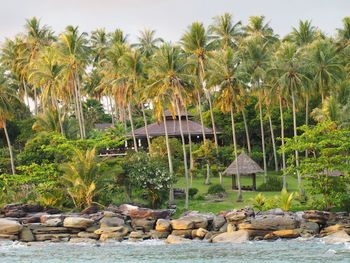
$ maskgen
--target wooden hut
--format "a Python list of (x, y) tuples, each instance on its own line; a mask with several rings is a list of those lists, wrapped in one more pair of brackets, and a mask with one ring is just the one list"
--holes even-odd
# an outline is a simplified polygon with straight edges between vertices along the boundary
[(242, 152), (237, 158), (237, 162), (235, 159), (224, 172), (223, 174), (232, 175), (232, 189), (238, 189), (236, 180), (237, 174), (237, 169), (236, 162), (238, 165), (238, 171), (240, 175), (248, 175), (252, 177), (252, 185), (251, 187), (247, 186), (242, 186), (242, 190), (251, 190), (256, 191), (256, 173), (263, 172), (264, 172), (262, 168), (244, 152)]

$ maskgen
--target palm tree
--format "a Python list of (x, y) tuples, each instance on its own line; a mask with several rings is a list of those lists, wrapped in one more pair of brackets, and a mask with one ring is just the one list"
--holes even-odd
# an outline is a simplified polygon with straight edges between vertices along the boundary
[[(301, 50), (297, 48), (296, 44), (288, 43), (284, 43), (280, 48), (276, 55), (275, 70), (278, 75), (278, 83), (281, 87), (285, 88), (292, 101), (293, 122), (293, 126), (294, 136), (297, 136), (296, 113), (296, 101), (297, 95), (304, 83), (307, 79), (305, 72), (305, 67), (302, 62), (301, 57)], [(298, 171), (298, 183), (300, 194), (303, 195), (302, 181), (300, 173)], [(299, 167), (299, 156), (298, 151), (295, 151), (296, 166)]]
[[(206, 88), (205, 79), (205, 62), (207, 58), (212, 47), (211, 40), (205, 28), (202, 23), (196, 22), (190, 25), (187, 31), (181, 38), (181, 43), (185, 52), (193, 56), (193, 57), (196, 62), (197, 71), (199, 74), (199, 78), (202, 89), (205, 93), (209, 103), (211, 119), (214, 135), (214, 139), (216, 147), (218, 147), (218, 142), (217, 138), (215, 122), (214, 117), (211, 97), (209, 92)], [(200, 90), (197, 93), (198, 101), (199, 106), (200, 104)], [(201, 113), (201, 107), (199, 107), (200, 115)]]
[(37, 59), (34, 62), (31, 70), (28, 77), (29, 82), (35, 87), (42, 87), (41, 101), (44, 109), (46, 108), (47, 110), (53, 106), (57, 112), (58, 116), (58, 120), (60, 125), (60, 131), (63, 137), (65, 135), (62, 120), (62, 116), (61, 109), (59, 101), (61, 100), (63, 101), (64, 96), (62, 86), (62, 77), (63, 65), (59, 64), (58, 59), (58, 55), (56, 50), (53, 46), (51, 47), (47, 47), (39, 54)]
[(9, 88), (8, 82), (5, 76), (5, 73), (3, 69), (0, 69), (0, 128), (3, 128), (5, 133), (6, 140), (7, 142), (10, 155), (10, 158), (12, 174), (14, 175), (16, 172), (14, 161), (14, 157), (11, 143), (7, 129), (7, 120), (11, 119), (13, 115), (13, 109), (11, 104), (11, 100), (15, 99), (13, 92), (14, 91)]
[(145, 55), (147, 57), (145, 58), (150, 58), (154, 53), (154, 51), (159, 47), (157, 46), (165, 41), (161, 38), (157, 38), (155, 37), (156, 31), (154, 30), (146, 29), (142, 31), (141, 31), (139, 36), (138, 37), (138, 43), (133, 45), (135, 47), (139, 49), (141, 53)]
[[(240, 64), (240, 59), (238, 55), (228, 46), (227, 48), (216, 53), (213, 58), (209, 60), (208, 79), (208, 83), (211, 85), (217, 85), (220, 89), (218, 101), (222, 111), (225, 112), (230, 112), (231, 116), (232, 130), (232, 136), (233, 140), (234, 150), (236, 161), (238, 156), (237, 151), (237, 145), (235, 128), (234, 113), (234, 108), (238, 109), (237, 105), (239, 105), (242, 93), (242, 89), (243, 85), (242, 81), (244, 74), (241, 69)], [(237, 169), (238, 187), (238, 193), (237, 202), (242, 202), (242, 195), (240, 175), (237, 162), (236, 164)]]
[(231, 47), (232, 48), (237, 48), (237, 41), (242, 37), (241, 26), (242, 25), (241, 21), (239, 21), (235, 23), (233, 23), (232, 19), (232, 15), (228, 13), (225, 13), (221, 16), (217, 16), (213, 18), (214, 22), (213, 24), (209, 26), (209, 31), (212, 35), (212, 37), (214, 40), (214, 45), (223, 48)]
[(342, 20), (343, 24), (343, 28), (338, 28), (337, 30), (338, 34), (337, 36), (337, 40), (340, 45), (341, 50), (342, 49), (345, 48), (350, 45), (350, 17), (346, 17)]
[[(187, 162), (187, 156), (185, 144), (184, 133), (182, 125), (182, 108), (186, 91), (188, 81), (190, 77), (187, 73), (188, 64), (184, 53), (182, 53), (180, 48), (169, 44), (165, 44), (157, 51), (152, 61), (152, 68), (150, 74), (150, 79), (152, 80), (151, 89), (156, 90), (157, 93), (155, 103), (156, 104), (164, 102), (169, 105), (171, 110), (178, 118), (182, 143), (184, 163), (186, 183), (186, 190), (185, 209), (188, 209), (189, 195), (188, 193), (189, 189), (189, 176)], [(170, 97), (170, 102), (169, 99), (164, 100), (164, 96)], [(167, 126), (165, 116), (164, 118), (164, 125)]]
[(81, 140), (86, 137), (85, 130), (84, 119), (82, 109), (81, 80), (82, 76), (85, 72), (85, 69), (88, 61), (89, 49), (87, 45), (86, 33), (79, 33), (78, 27), (67, 26), (65, 32), (60, 35), (59, 48), (60, 54), (59, 56), (61, 65), (64, 65), (63, 71), (66, 84), (67, 92), (74, 101), (76, 118), (78, 119)]
[(263, 113), (262, 106), (264, 93), (263, 88), (264, 80), (266, 73), (267, 68), (269, 65), (271, 57), (270, 52), (269, 42), (263, 41), (260, 39), (253, 39), (245, 41), (243, 48), (243, 58), (246, 70), (249, 75), (250, 73), (251, 79), (252, 89), (257, 93), (258, 97), (258, 103), (260, 123), (261, 136), (262, 144), (263, 158), (265, 179), (266, 181), (267, 171), (267, 167), (265, 145), (265, 139), (263, 121)]
[(128, 35), (123, 32), (122, 30), (118, 29), (115, 30), (115, 31), (109, 34), (110, 41), (110, 45), (113, 46), (115, 44), (125, 44), (127, 43)]
[(273, 34), (273, 30), (270, 26), (268, 22), (266, 24), (265, 21), (265, 17), (263, 16), (250, 16), (249, 19), (248, 24), (242, 29), (244, 30), (243, 35), (247, 39), (258, 39), (264, 41), (272, 41), (277, 40), (277, 36)]

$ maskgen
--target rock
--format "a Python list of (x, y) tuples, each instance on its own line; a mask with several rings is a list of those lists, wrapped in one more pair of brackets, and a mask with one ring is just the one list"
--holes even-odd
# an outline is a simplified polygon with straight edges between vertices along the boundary
[(327, 221), (329, 216), (329, 213), (321, 211), (314, 210), (310, 210), (308, 211), (304, 211), (303, 218), (304, 219), (310, 222), (312, 222), (325, 225)]
[(221, 215), (218, 215), (213, 218), (212, 226), (214, 231), (218, 231), (226, 222), (225, 217)]
[(70, 238), (69, 243), (75, 243), (73, 244), (80, 243), (96, 244), (97, 244), (97, 241), (93, 239), (89, 238), (83, 238), (77, 237), (79, 238), (74, 237), (72, 238)]
[(108, 227), (116, 227), (123, 226), (125, 224), (124, 220), (118, 217), (108, 217), (104, 216), (100, 221), (100, 226), (101, 228)]
[(236, 225), (232, 224), (227, 224), (227, 232), (233, 232), (237, 231), (237, 229)]
[(143, 232), (139, 231), (134, 231), (130, 233), (129, 236), (129, 241), (142, 241), (144, 238)]
[(53, 219), (58, 219), (62, 221), (63, 221), (64, 217), (62, 214), (52, 214), (54, 215), (49, 214), (45, 214), (41, 216), (40, 217), (40, 222), (44, 224), (47, 221)]
[(173, 230), (171, 234), (171, 235), (178, 236), (184, 238), (191, 238), (192, 236), (192, 230)]
[(23, 226), (16, 221), (5, 219), (1, 219), (0, 217), (0, 234), (6, 234), (10, 235), (17, 234), (22, 230)]
[(44, 212), (48, 213), (49, 214), (53, 214), (51, 215), (56, 214), (60, 214), (62, 211), (61, 210), (57, 208), (53, 208), (49, 206), (48, 206), (44, 208)]
[(282, 209), (278, 208), (274, 208), (276, 209), (271, 209), (263, 212), (259, 212), (259, 215), (273, 215), (277, 216), (277, 215), (281, 216), (285, 215), (285, 213)]
[(23, 224), (38, 223), (40, 223), (40, 220), (41, 216), (47, 215), (46, 213), (40, 212), (38, 213), (32, 214), (30, 215), (22, 221)]
[(85, 229), (92, 225), (94, 222), (93, 220), (85, 218), (79, 217), (69, 217), (65, 218), (63, 223), (64, 227), (77, 228), (81, 229)]
[[(44, 227), (39, 225), (39, 226), (32, 229), (32, 232), (35, 234), (46, 234), (63, 233), (71, 233), (72, 231), (74, 232), (74, 230), (73, 229), (69, 229), (65, 227)], [(80, 231), (77, 229), (75, 231), (77, 233)]]
[(247, 214), (245, 212), (241, 211), (234, 211), (226, 214), (225, 218), (228, 223), (237, 224), (241, 223), (247, 218)]
[(80, 238), (87, 239), (98, 239), (99, 237), (98, 235), (94, 233), (91, 233), (83, 231), (81, 232), (80, 232), (76, 235)]
[(119, 232), (112, 232), (110, 233), (105, 233), (101, 234), (100, 239), (100, 241), (105, 241), (109, 240), (122, 241), (124, 238), (126, 236)]
[(18, 240), (18, 236), (17, 235), (5, 234), (0, 234), (0, 239), (6, 239), (11, 240), (15, 241), (13, 240)]
[(93, 214), (98, 212), (99, 208), (97, 206), (93, 205), (91, 206), (90, 206), (86, 208), (83, 210), (82, 210), (81, 214)]
[(36, 241), (44, 241), (49, 240), (57, 242), (61, 241), (61, 239), (66, 238), (76, 237), (76, 235), (72, 234), (62, 233), (59, 233), (55, 234), (35, 234), (34, 236)]
[(211, 232), (209, 232), (205, 235), (204, 240), (206, 240), (211, 241), (213, 237), (213, 233)]
[(153, 239), (166, 239), (170, 234), (170, 233), (166, 231), (162, 231), (152, 230), (150, 232), (150, 237)]
[(205, 229), (201, 228), (193, 230), (192, 229), (192, 233), (191, 234), (192, 238), (198, 238), (203, 239), (209, 231)]
[(156, 228), (154, 228), (158, 231), (170, 231), (171, 229), (171, 224), (169, 220), (163, 219), (158, 219), (156, 223)]
[(204, 218), (208, 221), (212, 222), (213, 221), (215, 216), (217, 216), (213, 213), (209, 212), (206, 213), (197, 211), (188, 211), (184, 213), (179, 217), (181, 218), (193, 216), (196, 216)]
[(313, 235), (317, 235), (319, 232), (319, 225), (317, 223), (305, 221), (302, 221), (300, 225), (300, 228), (302, 236), (304, 236), (308, 234)]
[(240, 243), (247, 242), (249, 239), (249, 235), (247, 231), (243, 230), (238, 230), (240, 231), (230, 232), (231, 233), (228, 232), (220, 234), (214, 237), (212, 240), (213, 243)]
[(20, 233), (19, 236), (19, 240), (25, 242), (31, 242), (35, 240), (34, 236), (31, 230), (27, 227), (23, 227), (23, 228)]
[(167, 243), (170, 244), (186, 244), (191, 243), (191, 240), (185, 238), (179, 237), (181, 236), (169, 235), (167, 238)]
[(323, 241), (327, 244), (340, 244), (348, 242), (350, 242), (350, 236), (343, 230), (341, 230), (323, 238)]
[(155, 220), (143, 219), (133, 219), (132, 222), (132, 227), (135, 229), (139, 229), (145, 231), (143, 232), (148, 232), (152, 229), (154, 229), (155, 224)]
[(94, 233), (96, 230), (100, 228), (98, 225), (95, 224), (91, 226), (86, 229), (85, 231), (90, 233)]
[(228, 226), (228, 224), (225, 220), (225, 224), (219, 229), (219, 232), (227, 232)]
[(330, 226), (323, 229), (320, 233), (322, 236), (330, 235), (336, 232), (343, 230), (348, 234), (350, 235), (350, 226), (348, 225), (343, 225), (335, 224), (337, 225)]
[(300, 236), (300, 233), (298, 231), (294, 230), (277, 230), (279, 231), (275, 231), (264, 236), (264, 239), (267, 240), (271, 239), (286, 238), (295, 238)]
[(22, 203), (17, 203), (13, 204), (8, 204), (6, 205), (0, 210), (1, 212), (6, 214), (8, 212), (12, 210), (12, 211), (15, 210), (22, 210)]
[(5, 217), (19, 218), (24, 217), (25, 217), (27, 213), (22, 210), (11, 210), (5, 213)]
[(178, 220), (182, 220), (191, 221), (193, 222), (193, 228), (207, 228), (208, 224), (208, 221), (206, 217), (201, 215), (190, 215), (182, 217)]
[(38, 204), (30, 204), (24, 203), (26, 204), (22, 204), (21, 208), (24, 212), (29, 213), (36, 213), (41, 212), (43, 211), (43, 207)]
[(117, 227), (109, 227), (101, 228), (99, 229), (94, 232), (95, 234), (100, 235), (108, 233), (119, 233), (123, 235), (124, 236), (128, 234), (129, 230), (128, 228), (121, 226)]
[(169, 217), (173, 212), (174, 214), (174, 210), (169, 209), (161, 210), (154, 210), (147, 208), (139, 208), (139, 207), (127, 204), (122, 204), (124, 205), (119, 206), (118, 210), (116, 210), (124, 215), (129, 216), (134, 219), (139, 219), (143, 218), (148, 219), (152, 219), (156, 220), (162, 218), (164, 219)]
[(62, 226), (62, 222), (63, 223), (61, 218), (51, 218), (53, 219), (49, 219), (42, 224), (49, 227), (53, 227)]
[(171, 220), (171, 225), (174, 230), (182, 230), (193, 229), (194, 227), (194, 222), (190, 220), (180, 219), (174, 219), (176, 220)]

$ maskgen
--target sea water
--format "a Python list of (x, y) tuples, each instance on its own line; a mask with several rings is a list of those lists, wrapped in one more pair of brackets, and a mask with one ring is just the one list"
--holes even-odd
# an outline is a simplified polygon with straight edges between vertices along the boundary
[(291, 262), (295, 263), (304, 262), (322, 262), (350, 263), (350, 244), (343, 244), (331, 245), (325, 244), (316, 239), (310, 240), (296, 239), (294, 240), (278, 240), (273, 242), (263, 241), (255, 241), (239, 244), (224, 243), (216, 244), (201, 242), (194, 242), (190, 244), (169, 245), (162, 241), (151, 240), (140, 242), (114, 242), (102, 243), (97, 245), (87, 244), (53, 243), (46, 242), (38, 243), (34, 243), (30, 246), (24, 243), (7, 241), (5, 242), (0, 241), (0, 263), (70, 263), (74, 262), (95, 263), (120, 262), (127, 263), (131, 262), (140, 263), (145, 262), (150, 263), (154, 262), (171, 263), (176, 263), (180, 262), (193, 263), (198, 262), (202, 263), (251, 262), (282, 262), (286, 263)]

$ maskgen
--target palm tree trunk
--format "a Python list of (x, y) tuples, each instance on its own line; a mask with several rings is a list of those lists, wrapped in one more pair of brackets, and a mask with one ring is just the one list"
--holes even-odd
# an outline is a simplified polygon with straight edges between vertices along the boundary
[[(309, 95), (307, 94), (306, 93), (305, 109), (305, 125), (308, 126), (309, 118)], [(306, 150), (305, 153), (305, 157), (308, 157), (308, 150)]]
[(25, 92), (24, 96), (26, 99), (27, 106), (29, 109), (30, 111), (30, 104), (29, 99), (28, 88), (25, 81), (24, 79), (22, 83), (23, 83), (24, 90), (24, 94)]
[[(169, 140), (167, 125), (166, 118), (163, 110), (163, 118), (165, 134), (166, 143), (168, 159), (169, 171), (169, 172), (172, 177), (174, 173), (173, 169), (173, 166), (171, 150)], [(174, 194), (173, 187), (171, 187), (169, 191), (169, 205), (173, 205), (174, 203)]]
[(213, 111), (211, 99), (209, 92), (208, 92), (207, 96), (210, 108), (210, 112), (212, 125), (214, 136), (214, 140), (217, 151), (218, 151), (218, 141), (216, 132), (216, 128), (215, 123)]
[[(298, 136), (297, 135), (296, 114), (296, 110), (294, 92), (292, 87), (291, 91), (292, 103), (293, 110), (293, 125), (294, 137)], [(304, 194), (302, 186), (302, 181), (300, 173), (298, 168), (299, 166), (299, 154), (297, 150), (296, 149), (295, 154), (296, 161), (297, 173), (298, 180), (299, 192), (302, 197)]]
[(37, 95), (37, 91), (35, 87), (33, 87), (34, 91), (34, 99), (35, 111), (35, 115), (39, 114), (38, 113), (38, 108)]
[(183, 132), (181, 116), (181, 113), (178, 101), (176, 100), (176, 105), (178, 113), (178, 119), (180, 131), (181, 138), (182, 142), (183, 154), (184, 161), (185, 175), (186, 184), (185, 191), (185, 207), (184, 205), (185, 210), (188, 210), (189, 204), (189, 178), (188, 171), (187, 158), (187, 154), (185, 145), (185, 141)]
[(204, 128), (204, 124), (201, 105), (201, 100), (199, 92), (197, 92), (198, 106), (199, 116), (200, 114), (201, 127), (203, 139), (204, 142), (206, 139), (206, 137)]
[(81, 90), (79, 77), (77, 77), (77, 83), (78, 97), (79, 107), (81, 115), (82, 128), (83, 134), (83, 138), (87, 137), (86, 136), (85, 124), (83, 111), (82, 102)]
[(250, 139), (248, 127), (247, 121), (245, 113), (245, 111), (243, 108), (242, 113), (244, 123), (246, 136), (247, 144), (248, 151), (249, 153), (251, 152), (251, 148)]
[(287, 185), (286, 170), (286, 161), (284, 149), (284, 123), (283, 110), (282, 99), (280, 95), (279, 98), (279, 105), (280, 109), (281, 127), (281, 134), (282, 158), (283, 177), (283, 189), (287, 189)]
[(274, 159), (275, 167), (275, 171), (278, 172), (278, 166), (277, 153), (275, 139), (273, 128), (271, 117), (270, 115), (268, 116), (270, 128), (271, 133), (271, 137), (273, 149)]
[(237, 202), (242, 202), (242, 196), (241, 181), (238, 164), (237, 144), (236, 140), (235, 123), (234, 118), (233, 109), (231, 109), (231, 114), (232, 132), (233, 140), (235, 157), (236, 161), (236, 169), (237, 179), (238, 191)]
[(110, 113), (112, 122), (112, 125), (115, 125), (113, 110), (112, 104), (112, 100), (108, 94), (106, 96), (107, 104), (107, 108)]
[(12, 148), (10, 139), (8, 133), (7, 129), (6, 120), (3, 120), (3, 126), (5, 134), (5, 135), (7, 142), (10, 156), (10, 160), (12, 173), (14, 176), (16, 172), (14, 161), (14, 158)]
[(259, 90), (259, 96), (258, 100), (259, 108), (260, 124), (261, 134), (262, 146), (263, 156), (264, 174), (264, 182), (266, 182), (267, 174), (267, 166), (266, 159), (265, 142), (264, 132), (263, 121), (262, 103), (261, 100), (261, 93)]
[(74, 93), (75, 104), (74, 102), (75, 107), (76, 117), (78, 120), (80, 134), (80, 138), (83, 139), (84, 139), (84, 137), (82, 127), (81, 115), (79, 103), (78, 98), (78, 93), (77, 86), (74, 80), (74, 85), (75, 93), (74, 91), (75, 95)]
[[(190, 185), (192, 188), (193, 178), (192, 170), (194, 166), (194, 165), (192, 149), (192, 144), (191, 133), (189, 127), (189, 120), (188, 115), (186, 110), (186, 119), (187, 129), (189, 144), (189, 149), (190, 165), (190, 172), (189, 170), (190, 178)], [(186, 109), (186, 106), (185, 107)]]
[(133, 140), (134, 144), (134, 148), (136, 152), (138, 152), (138, 148), (137, 141), (135, 136), (134, 127), (132, 115), (131, 108), (131, 102), (129, 102), (128, 105), (128, 111), (129, 117), (132, 133)]
[(151, 144), (149, 135), (148, 130), (148, 126), (146, 116), (144, 107), (143, 103), (141, 103), (141, 107), (143, 116), (144, 123), (145, 125), (145, 129), (147, 141), (148, 147), (150, 151)]
[(61, 133), (61, 134), (64, 138), (65, 136), (62, 120), (61, 111), (59, 107), (58, 100), (54, 98), (53, 99), (57, 109), (58, 116), (59, 122)]

